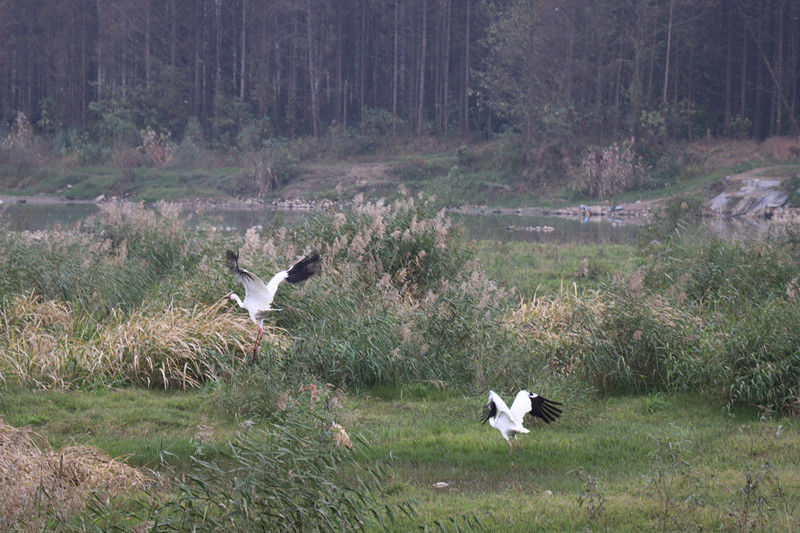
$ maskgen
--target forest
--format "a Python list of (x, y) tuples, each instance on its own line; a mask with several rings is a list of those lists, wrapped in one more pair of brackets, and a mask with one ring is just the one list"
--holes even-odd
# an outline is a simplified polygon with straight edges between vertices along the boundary
[(498, 132), (514, 131), (529, 144), (609, 141), (616, 138), (691, 139), (706, 135), (757, 138), (798, 133), (800, 74), (800, 3), (787, 0), (277, 0), (1, 0), (0, 5), (0, 127), (8, 131), (18, 112), (24, 112), (38, 131), (67, 146), (77, 130), (105, 143), (136, 143), (145, 128), (180, 140), (191, 118), (199, 119), (205, 140), (217, 148), (231, 147), (243, 132), (260, 139), (323, 135), (333, 128), (374, 136), (421, 136), (486, 138)]

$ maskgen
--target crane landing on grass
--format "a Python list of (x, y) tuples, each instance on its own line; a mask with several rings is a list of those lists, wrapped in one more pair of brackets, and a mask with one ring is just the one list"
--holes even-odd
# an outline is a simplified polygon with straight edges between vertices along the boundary
[(490, 390), (489, 397), (481, 419), (482, 423), (488, 422), (493, 427), (497, 429), (510, 446), (509, 454), (513, 451), (513, 445), (508, 437), (513, 436), (517, 444), (518, 451), (520, 447), (517, 434), (530, 432), (523, 425), (524, 416), (529, 413), (533, 416), (540, 418), (549, 424), (561, 415), (561, 411), (558, 407), (561, 403), (549, 400), (534, 393), (524, 390), (518, 392), (510, 409), (496, 392)]
[(280, 309), (273, 309), (271, 305), (278, 287), (285, 280), (291, 283), (299, 283), (309, 278), (318, 271), (320, 258), (316, 252), (310, 254), (288, 269), (274, 274), (268, 283), (264, 283), (259, 277), (245, 269), (239, 267), (238, 261), (239, 253), (228, 250), (225, 255), (231, 271), (244, 286), (245, 292), (244, 301), (235, 294), (230, 292), (229, 298), (248, 311), (250, 318), (258, 326), (258, 332), (253, 351), (252, 359), (254, 362), (263, 334), (263, 322), (268, 312)]

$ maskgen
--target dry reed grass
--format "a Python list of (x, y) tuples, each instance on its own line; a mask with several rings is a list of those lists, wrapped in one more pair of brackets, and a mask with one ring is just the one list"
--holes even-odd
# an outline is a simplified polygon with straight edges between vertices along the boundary
[(123, 463), (118, 462), (94, 448), (83, 446), (71, 446), (55, 451), (39, 443), (43, 440), (28, 428), (16, 428), (6, 424), (0, 418), (0, 515), (3, 519), (0, 529), (7, 528), (16, 531), (38, 531), (42, 529), (46, 515), (52, 513), (61, 516), (77, 513), (84, 507), (93, 492), (101, 491), (112, 496), (128, 491), (143, 484), (147, 478), (140, 471)]
[(531, 335), (544, 344), (568, 344), (570, 340), (580, 336), (580, 320), (578, 316), (578, 311), (598, 316), (604, 311), (606, 304), (600, 294), (594, 291), (579, 295), (577, 285), (574, 283), (566, 289), (562, 283), (559, 293), (554, 297), (542, 297), (535, 294), (529, 301), (525, 301), (509, 315), (508, 322), (514, 329), (525, 335)]
[[(160, 310), (139, 310), (126, 314), (114, 309), (108, 320), (94, 326), (94, 331), (88, 331), (69, 304), (33, 295), (16, 296), (0, 313), (3, 330), (0, 334), (0, 380), (46, 389), (73, 387), (105, 378), (167, 388), (171, 386), (197, 387), (206, 380), (217, 380), (240, 355), (243, 359), (249, 351), (253, 335), (252, 326), (246, 316), (223, 310), (228, 300), (222, 299), (211, 305), (198, 304), (191, 308), (171, 306)], [(286, 341), (278, 330), (266, 329), (263, 343), (282, 347)]]

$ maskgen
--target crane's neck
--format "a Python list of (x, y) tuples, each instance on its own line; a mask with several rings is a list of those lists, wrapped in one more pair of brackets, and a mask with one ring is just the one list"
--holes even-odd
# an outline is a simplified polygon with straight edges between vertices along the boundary
[(233, 293), (230, 294), (230, 299), (236, 302), (239, 306), (243, 308), (245, 307), (242, 301), (239, 297), (239, 296)]

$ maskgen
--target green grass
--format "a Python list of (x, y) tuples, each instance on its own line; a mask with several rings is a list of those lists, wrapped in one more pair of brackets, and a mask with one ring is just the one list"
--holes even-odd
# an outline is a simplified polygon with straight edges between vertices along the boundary
[[(399, 531), (470, 514), (477, 516), (487, 529), (516, 531), (605, 529), (648, 530), (658, 527), (663, 502), (648, 479), (660, 472), (686, 472), (688, 481), (674, 473), (669, 479), (676, 484), (667, 520), (669, 524), (688, 523), (690, 528), (735, 528), (735, 519), (728, 514), (738, 509), (744, 498), (738, 491), (743, 486), (747, 470), (768, 460), (784, 491), (784, 498), (772, 496), (772, 486), (761, 486), (774, 510), (764, 515), (768, 529), (785, 529), (793, 523), (792, 512), (797, 508), (800, 477), (797, 473), (800, 432), (795, 419), (760, 421), (752, 413), (728, 413), (723, 407), (686, 396), (667, 396), (662, 408), (651, 409), (647, 397), (624, 397), (567, 404), (562, 418), (553, 424), (527, 423), (532, 433), (520, 437), (523, 451), (510, 458), (506, 444), (496, 430), (477, 422), (484, 398), (453, 393), (379, 400), (367, 394), (349, 399), (347, 426), (368, 433), (374, 459), (389, 458), (395, 468), (394, 498), (417, 500), (420, 516), (401, 525)], [(594, 518), (577, 502), (593, 478), (606, 501), (604, 511)], [(705, 506), (691, 510), (683, 502), (690, 494), (703, 499)], [(665, 452), (670, 442), (683, 446), (674, 458)], [(450, 484), (444, 489), (432, 488), (440, 480)], [(773, 437), (780, 423), (782, 427), (780, 440)], [(685, 461), (686, 466), (676, 466), (676, 460)]]
[(16, 427), (31, 426), (33, 430), (44, 436), (53, 448), (78, 444), (95, 446), (113, 457), (124, 456), (130, 465), (152, 468), (158, 467), (162, 451), (170, 453), (163, 456), (167, 462), (175, 466), (189, 466), (189, 456), (197, 450), (197, 435), (207, 435), (213, 443), (223, 442), (231, 437), (237, 428), (236, 420), (206, 408), (203, 393), (198, 391), (169, 392), (131, 388), (120, 390), (72, 391), (68, 392), (54, 391), (37, 392), (6, 390), (0, 391), (0, 415), (6, 423)]
[(635, 245), (622, 244), (537, 243), (483, 240), (475, 243), (478, 258), (489, 277), (508, 287), (515, 287), (527, 300), (535, 294), (558, 293), (562, 286), (568, 290), (574, 282), (580, 289), (597, 289), (616, 275), (626, 276), (632, 272), (641, 258)]
[(73, 199), (93, 199), (102, 194), (109, 196), (122, 196), (132, 200), (149, 201), (194, 198), (211, 198), (226, 199), (233, 196), (236, 178), (241, 169), (228, 167), (194, 169), (146, 168), (123, 169), (103, 166), (90, 166), (67, 169), (56, 166), (45, 166), (33, 169), (18, 177), (15, 170), (7, 165), (0, 165), (0, 191), (9, 194), (31, 194), (58, 195)]
[[(437, 391), (422, 384), (349, 393), (336, 417), (352, 436), (363, 435), (371, 447), (356, 443), (365, 463), (388, 462), (393, 467), (391, 477), (385, 482), (386, 502), (416, 501), (417, 517), (400, 517), (391, 529), (405, 531), (440, 522), (446, 531), (454, 531), (453, 519), (462, 527), (475, 516), (489, 531), (642, 530), (659, 529), (664, 518), (669, 528), (737, 530), (743, 518), (745, 474), (759, 472), (762, 464), (770, 463), (755, 496), (764, 497), (760, 511), (752, 500), (748, 520), (767, 530), (791, 530), (800, 499), (800, 426), (795, 418), (761, 419), (753, 412), (727, 411), (723, 406), (685, 395), (668, 395), (565, 400), (564, 416), (553, 424), (528, 422), (531, 433), (520, 437), (522, 452), (512, 457), (497, 430), (478, 422), (485, 395), (476, 391)], [(213, 427), (213, 442), (220, 443), (233, 435), (237, 423), (207, 405), (198, 391), (169, 393), (133, 389), (42, 393), (5, 391), (0, 399), (0, 416), (13, 425), (30, 425), (55, 447), (76, 443), (95, 445), (113, 456), (126, 456), (128, 464), (157, 468), (161, 448), (176, 454), (171, 464), (187, 468), (188, 457), (196, 448), (193, 437), (201, 426)], [(582, 497), (606, 498), (602, 509), (593, 513), (578, 501)], [(450, 485), (442, 490), (431, 486), (440, 480)], [(703, 505), (692, 507), (685, 502), (690, 496)], [(784, 495), (776, 495), (773, 479), (778, 481)], [(671, 499), (659, 496), (659, 486)]]

